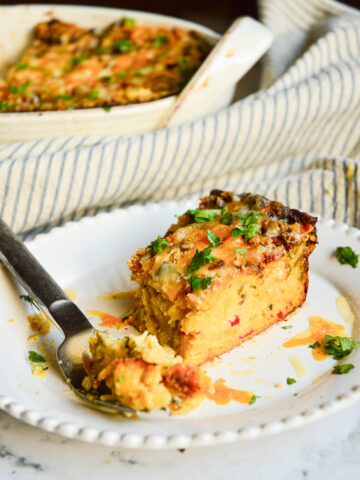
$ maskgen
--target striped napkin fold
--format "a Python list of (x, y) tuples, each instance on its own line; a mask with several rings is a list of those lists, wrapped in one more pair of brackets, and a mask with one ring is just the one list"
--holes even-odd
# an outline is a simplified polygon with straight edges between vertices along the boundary
[(0, 214), (24, 239), (70, 220), (131, 204), (201, 195), (213, 188), (260, 193), (294, 207), (318, 213), (360, 227), (360, 15), (358, 11), (329, 0), (262, 0), (260, 4), (261, 20), (275, 33), (275, 41), (264, 62), (261, 90), (218, 113), (185, 125), (133, 137), (73, 137), (17, 143), (0, 147)]

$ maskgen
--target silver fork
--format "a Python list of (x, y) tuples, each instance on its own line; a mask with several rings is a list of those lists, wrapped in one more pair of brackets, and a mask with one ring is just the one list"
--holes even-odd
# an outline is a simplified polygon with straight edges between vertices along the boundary
[(86, 374), (83, 364), (83, 354), (88, 351), (88, 339), (94, 334), (95, 330), (84, 314), (78, 307), (66, 294), (7, 225), (4, 221), (0, 219), (0, 259), (21, 284), (41, 309), (54, 323), (64, 333), (65, 339), (57, 349), (56, 356), (59, 367), (67, 383), (77, 395), (98, 408), (129, 413), (137, 413), (133, 410), (120, 405), (102, 401), (96, 398), (91, 400), (81, 390), (81, 383)]

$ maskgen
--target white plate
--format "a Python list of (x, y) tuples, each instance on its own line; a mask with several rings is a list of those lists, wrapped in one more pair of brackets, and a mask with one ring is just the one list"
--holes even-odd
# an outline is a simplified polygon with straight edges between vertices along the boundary
[[(318, 225), (319, 245), (311, 257), (309, 294), (305, 306), (286, 321), (294, 327), (290, 330), (281, 329), (285, 322), (279, 323), (249, 342), (227, 354), (206, 368), (207, 372), (213, 379), (224, 378), (230, 387), (252, 391), (261, 396), (252, 406), (232, 402), (222, 407), (206, 400), (199, 409), (184, 417), (170, 417), (164, 412), (140, 415), (138, 419), (131, 420), (95, 411), (81, 403), (68, 389), (54, 366), (49, 367), (47, 379), (41, 380), (32, 375), (27, 356), (28, 350), (35, 350), (37, 345), (26, 341), (31, 332), (26, 320), (27, 306), (18, 297), (19, 293), (4, 270), (0, 270), (0, 363), (1, 367), (0, 407), (10, 414), (42, 429), (82, 440), (129, 447), (162, 448), (178, 448), (227, 442), (274, 433), (299, 426), (349, 405), (360, 397), (360, 348), (347, 359), (357, 367), (347, 375), (326, 375), (319, 381), (314, 381), (331, 370), (334, 362), (330, 357), (321, 363), (314, 360), (308, 347), (297, 347), (290, 350), (281, 347), (286, 340), (307, 328), (309, 315), (318, 315), (346, 325), (336, 309), (336, 298), (341, 295), (346, 296), (357, 318), (353, 336), (358, 339), (360, 269), (340, 265), (333, 257), (335, 247), (349, 245), (360, 252), (360, 231), (329, 220), (319, 220)], [(84, 219), (77, 223), (69, 223), (35, 239), (27, 245), (64, 288), (74, 288), (78, 294), (77, 303), (84, 309), (96, 309), (119, 315), (128, 307), (120, 301), (98, 301), (97, 294), (112, 290), (118, 290), (131, 288), (126, 261), (137, 247), (145, 246), (159, 234), (164, 233), (176, 214), (182, 213), (196, 203), (189, 202), (171, 202), (133, 207)], [(288, 357), (291, 353), (300, 358), (308, 372), (306, 377), (298, 378)], [(54, 327), (45, 340), (61, 341), (62, 336)], [(54, 349), (47, 345), (44, 352), (48, 359), (54, 357)], [(286, 377), (296, 378), (298, 382), (290, 386), (286, 384)], [(282, 388), (274, 387), (280, 381)]]

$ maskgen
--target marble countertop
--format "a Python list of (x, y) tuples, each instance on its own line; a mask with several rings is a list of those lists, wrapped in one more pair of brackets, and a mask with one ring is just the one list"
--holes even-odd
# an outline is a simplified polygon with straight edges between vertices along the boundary
[(190, 449), (183, 452), (177, 450), (169, 451), (130, 450), (83, 443), (44, 432), (12, 418), (4, 413), (0, 413), (0, 479), (31, 480), (96, 480), (110, 476), (128, 480), (149, 478), (159, 480), (179, 480), (228, 480), (241, 478), (245, 480), (281, 479), (300, 480), (338, 480), (342, 478), (349, 480), (358, 479), (360, 470), (360, 402), (353, 406), (303, 428), (277, 435), (216, 447)]

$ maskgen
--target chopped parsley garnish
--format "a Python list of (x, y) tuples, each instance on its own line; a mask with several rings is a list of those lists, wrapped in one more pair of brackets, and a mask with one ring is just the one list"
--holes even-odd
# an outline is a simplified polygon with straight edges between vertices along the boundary
[(55, 98), (65, 100), (63, 101), (68, 101), (72, 98), (70, 94), (57, 94), (56, 93)]
[(337, 260), (342, 264), (347, 264), (353, 267), (354, 268), (356, 268), (359, 262), (359, 255), (355, 253), (351, 247), (347, 246), (348, 247), (338, 247), (336, 250), (335, 255)]
[(123, 381), (125, 378), (125, 377), (123, 374), (121, 377), (120, 375), (117, 379), (117, 383), (118, 381), (119, 383)]
[(238, 248), (234, 250), (236, 251), (234, 252), (238, 253), (242, 255), (246, 254), (247, 250), (246, 249), (242, 249)]
[(187, 58), (179, 58), (181, 59), (177, 59), (176, 62), (180, 67), (188, 67), (189, 62)]
[(152, 45), (154, 48), (158, 48), (162, 46), (167, 43), (168, 39), (165, 35), (158, 35), (160, 36), (156, 37), (152, 44)]
[(203, 266), (213, 262), (217, 259), (211, 255), (212, 249), (211, 245), (202, 251), (199, 252), (197, 249), (190, 263), (187, 268), (189, 274), (190, 273), (197, 273), (200, 269)]
[(94, 100), (98, 99), (99, 95), (99, 91), (96, 89), (92, 91), (88, 94), (88, 99), (90, 100)]
[(241, 215), (239, 216), (241, 223), (237, 224), (231, 232), (231, 233), (235, 238), (239, 237), (243, 235), (246, 243), (258, 233), (260, 229), (260, 225), (256, 222), (262, 217), (259, 213), (255, 212), (251, 212), (250, 214), (246, 215)]
[(87, 59), (88, 57), (88, 55), (84, 54), (84, 55), (77, 57), (72, 57), (70, 61), (71, 66), (75, 66), (81, 63)]
[(287, 384), (290, 385), (296, 383), (296, 380), (290, 377), (287, 377)]
[(346, 374), (355, 367), (354, 366), (353, 364), (343, 364), (341, 365), (336, 365), (333, 369), (332, 373), (335, 374)]
[(12, 107), (12, 103), (11, 105), (9, 102), (2, 100), (0, 100), (0, 110), (3, 111), (4, 111)]
[(282, 329), (286, 329), (285, 330), (293, 328), (293, 326), (291, 325), (286, 325), (288, 326), (283, 326)]
[(242, 221), (244, 226), (249, 226), (254, 223), (255, 223), (260, 219), (262, 215), (256, 212), (252, 212), (249, 214), (245, 214), (247, 215), (241, 214), (239, 216), (240, 220)]
[(25, 92), (26, 88), (29, 86), (30, 82), (31, 81), (27, 81), (21, 85), (17, 86), (18, 85), (10, 85), (10, 91), (13, 93), (20, 93), (20, 94)]
[(336, 361), (348, 355), (356, 348), (360, 345), (360, 343), (355, 341), (348, 337), (325, 335), (325, 338), (320, 342), (318, 341), (311, 345), (309, 345), (309, 348), (317, 348), (323, 346), (327, 354), (332, 356)]
[(105, 76), (101, 78), (101, 80), (107, 82), (107, 83), (111, 83), (115, 81), (116, 79), (116, 77), (114, 76)]
[(231, 213), (227, 213), (220, 219), (220, 223), (226, 225), (230, 225), (232, 223), (233, 219), (233, 217)]
[(334, 359), (338, 360), (348, 355), (356, 348), (360, 345), (360, 343), (355, 341), (348, 337), (344, 337), (338, 336), (334, 337), (330, 335), (325, 335), (324, 345), (326, 353), (333, 356)]
[(24, 300), (32, 305), (35, 309), (40, 310), (38, 306), (36, 304), (34, 300), (31, 296), (27, 295), (20, 295), (19, 298)]
[[(212, 283), (212, 277), (198, 277), (194, 275), (204, 266), (217, 260), (211, 254), (213, 246), (212, 245), (199, 252), (197, 249), (190, 263), (187, 268), (188, 275), (183, 276), (185, 280), (189, 281), (193, 291), (202, 290), (207, 289)], [(208, 232), (213, 233), (209, 231), (209, 229)], [(217, 236), (215, 235), (217, 238), (219, 240)]]
[(129, 51), (133, 49), (134, 45), (130, 40), (126, 39), (121, 39), (123, 40), (115, 40), (113, 44), (116, 50), (122, 53), (128, 52)]
[(220, 238), (210, 230), (207, 230), (207, 237), (210, 243), (213, 247), (218, 247), (220, 244)]
[(123, 17), (122, 20), (122, 24), (126, 26), (133, 26), (137, 23), (136, 22), (133, 18), (127, 17)]
[(42, 363), (46, 362), (46, 361), (45, 357), (38, 353), (34, 351), (29, 351), (28, 354), (29, 355), (28, 357), (30, 361), (37, 363)]
[(249, 402), (249, 405), (251, 405), (256, 402), (257, 398), (260, 398), (260, 396), (258, 396), (254, 394), (254, 396), (253, 394)]
[(244, 239), (246, 243), (258, 233), (260, 229), (260, 225), (256, 224), (253, 224), (248, 227), (244, 227), (239, 224), (231, 231), (231, 234), (236, 238), (242, 235), (244, 235)]
[(28, 64), (24, 63), (20, 63), (15, 66), (16, 70), (24, 70), (28, 68), (29, 66)]
[(219, 209), (197, 209), (195, 210), (189, 210), (185, 212), (185, 215), (193, 215), (194, 217), (194, 221), (197, 223), (202, 223), (214, 221), (214, 220), (216, 216), (221, 214), (223, 210)]
[(106, 112), (110, 112), (111, 111), (111, 107), (110, 106), (107, 106), (103, 107), (103, 110)]
[(172, 245), (165, 239), (159, 236), (158, 235), (157, 239), (151, 242), (148, 248), (150, 249), (150, 253), (152, 256), (156, 254), (161, 253), (165, 250), (166, 246), (167, 247)]
[(212, 278), (210, 277), (199, 277), (192, 275), (188, 275), (184, 276), (185, 281), (186, 279), (190, 284), (191, 286), (193, 291), (202, 290), (206, 290), (212, 283)]

